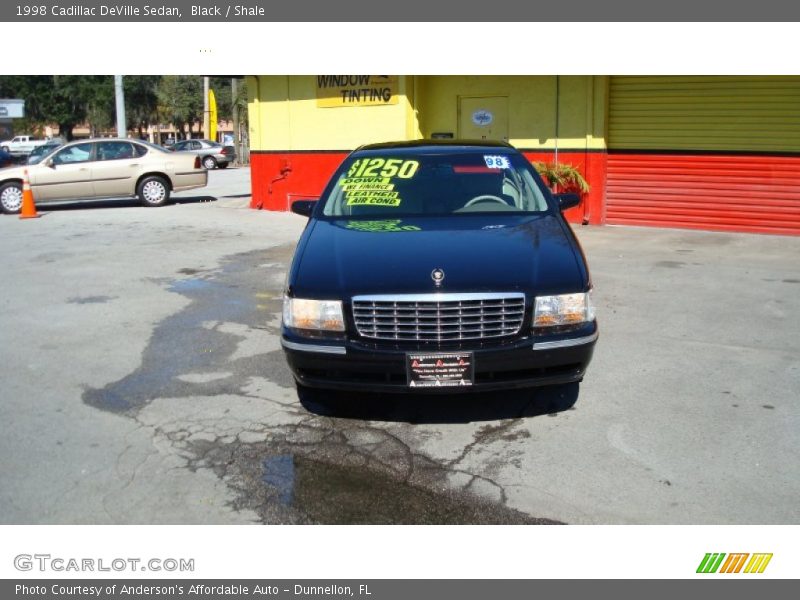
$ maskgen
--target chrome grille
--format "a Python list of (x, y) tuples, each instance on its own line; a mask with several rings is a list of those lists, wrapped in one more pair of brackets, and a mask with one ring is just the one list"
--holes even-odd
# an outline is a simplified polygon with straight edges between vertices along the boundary
[(466, 294), (373, 295), (352, 297), (353, 314), (358, 333), (364, 337), (391, 340), (424, 341), (453, 341), (507, 336), (516, 334), (521, 329), (525, 308), (525, 298), (523, 293), (496, 293), (492, 294), (472, 293)]

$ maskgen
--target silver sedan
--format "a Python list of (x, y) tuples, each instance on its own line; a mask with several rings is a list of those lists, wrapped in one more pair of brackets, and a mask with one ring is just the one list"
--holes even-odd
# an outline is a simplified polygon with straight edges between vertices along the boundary
[(201, 157), (202, 164), (206, 169), (225, 168), (236, 159), (234, 146), (226, 146), (214, 141), (203, 139), (192, 139), (180, 141), (169, 147), (169, 150), (175, 152), (188, 152)]
[(159, 206), (167, 203), (171, 193), (206, 186), (208, 179), (207, 171), (203, 169), (199, 156), (171, 153), (158, 146), (145, 142), (123, 139), (95, 139), (69, 143), (48, 155), (38, 164), (0, 170), (0, 209), (7, 213), (19, 213), (21, 208), (24, 171), (28, 171), (31, 188), (36, 204), (57, 201), (128, 197), (138, 197), (144, 206)]

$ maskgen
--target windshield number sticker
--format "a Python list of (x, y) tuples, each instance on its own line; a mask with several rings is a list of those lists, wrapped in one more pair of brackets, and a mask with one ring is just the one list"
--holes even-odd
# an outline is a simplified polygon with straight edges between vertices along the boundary
[(488, 168), (495, 169), (507, 169), (511, 168), (511, 164), (507, 157), (499, 155), (485, 155), (484, 157), (485, 163)]
[(413, 177), (419, 168), (419, 162), (414, 160), (374, 158), (372, 159), (357, 159), (350, 168), (348, 172), (348, 177), (378, 177), (387, 178), (398, 177), (404, 179), (408, 179)]

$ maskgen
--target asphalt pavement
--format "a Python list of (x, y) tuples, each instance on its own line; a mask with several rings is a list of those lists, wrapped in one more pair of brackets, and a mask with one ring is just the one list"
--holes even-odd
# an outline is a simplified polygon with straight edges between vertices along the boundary
[(577, 228), (593, 274), (601, 336), (584, 383), (532, 391), (435, 398), (313, 394), (298, 398), (279, 346), (280, 298), (287, 265), (305, 220), (293, 214), (249, 210), (249, 169), (212, 171), (208, 188), (178, 194), (174, 205), (151, 210), (125, 200), (46, 207), (36, 221), (0, 216), (0, 337), (0, 522), (9, 523), (537, 523), (794, 524), (800, 522), (800, 262), (800, 238), (621, 227)]

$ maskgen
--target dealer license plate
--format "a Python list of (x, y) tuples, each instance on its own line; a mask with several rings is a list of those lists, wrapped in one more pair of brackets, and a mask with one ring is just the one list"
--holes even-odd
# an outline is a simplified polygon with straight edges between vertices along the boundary
[(407, 378), (409, 387), (416, 388), (441, 387), (455, 387), (470, 386), (474, 384), (474, 357), (472, 352), (458, 352), (454, 353), (407, 353)]

